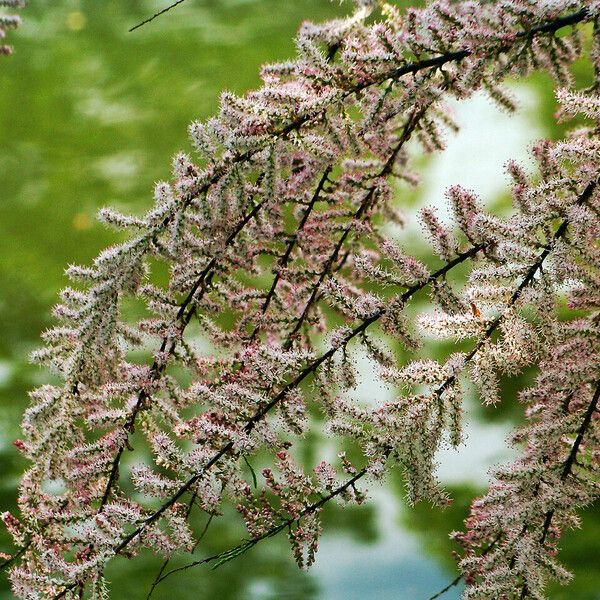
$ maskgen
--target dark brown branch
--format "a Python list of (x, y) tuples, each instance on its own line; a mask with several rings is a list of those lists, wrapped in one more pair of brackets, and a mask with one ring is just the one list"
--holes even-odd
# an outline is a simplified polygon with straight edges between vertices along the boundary
[(459, 584), (463, 577), (463, 575), (459, 574), (448, 584), (442, 589), (436, 593), (434, 595), (430, 596), (428, 600), (435, 600), (441, 597), (451, 589)]
[[(532, 283), (537, 273), (554, 247), (557, 241), (565, 235), (569, 224), (568, 219), (564, 219), (554, 234), (550, 243), (545, 248), (511, 296), (506, 308), (511, 308), (519, 299), (524, 289)], [(595, 400), (589, 406), (583, 423), (566, 464), (561, 479), (565, 479), (571, 471), (579, 446), (593, 414), (597, 407), (598, 399), (595, 395)], [(465, 362), (470, 361), (485, 344), (497, 329), (504, 318), (505, 312), (492, 321), (476, 345), (465, 357)], [(592, 181), (586, 187), (577, 200), (578, 205), (583, 204), (589, 200), (598, 182)], [(428, 599), (434, 600), (440, 597), (460, 582), (463, 576), (460, 574), (444, 588)], [(437, 388), (436, 392), (438, 396), (456, 380), (456, 376), (452, 375)], [(546, 515), (541, 543), (544, 542), (554, 511), (550, 510)], [(527, 593), (525, 584), (522, 591), (521, 599), (525, 598)], [(525, 524), (523, 534), (527, 528)], [(490, 550), (488, 546), (485, 553)]]
[[(450, 582), (442, 589), (437, 592), (432, 596), (429, 597), (428, 600), (435, 600), (439, 598), (449, 591), (449, 590), (458, 585), (463, 578), (463, 574), (459, 574)], [(482, 551), (481, 556), (485, 556), (493, 549), (500, 539), (502, 535), (499, 535)]]
[[(161, 581), (165, 579), (170, 574), (176, 570), (171, 570), (165, 575), (163, 575), (171, 559), (172, 558), (167, 558), (163, 563), (153, 582), (146, 598), (146, 600), (150, 600), (151, 597), (154, 591)], [(206, 523), (194, 545), (191, 551), (193, 553), (196, 549), (206, 534), (215, 516), (215, 513), (211, 513)], [(192, 504), (191, 502), (189, 507), (191, 510)]]
[(32, 542), (30, 538), (17, 552), (5, 560), (0, 564), (0, 570), (7, 568), (14, 562), (20, 558), (27, 550), (31, 546)]
[[(180, 305), (174, 323), (180, 323), (179, 328), (181, 336), (194, 315), (195, 306), (204, 295), (209, 287), (218, 261), (217, 257), (213, 257), (199, 275), (194, 284), (183, 301)], [(225, 240), (224, 248), (229, 247), (246, 226), (260, 211), (267, 201), (263, 199), (261, 203), (255, 205), (238, 223)], [(118, 469), (121, 457), (126, 446), (125, 442), (119, 449), (111, 466), (109, 478), (100, 505), (100, 513), (109, 499), (112, 488), (118, 478)], [(124, 427), (129, 435), (134, 432), (137, 415), (149, 398), (148, 393), (142, 389)], [(158, 381), (165, 369), (165, 361), (159, 363), (156, 359), (150, 369), (152, 382)], [(169, 337), (164, 336), (158, 354), (166, 352), (170, 357), (175, 350), (177, 341), (171, 340), (169, 349)], [(200, 289), (200, 297), (196, 296)]]
[[(552, 251), (557, 243), (566, 233), (569, 223), (569, 219), (564, 219), (557, 229), (551, 240), (535, 262), (530, 268), (521, 282), (514, 291), (507, 305), (507, 309), (513, 307), (519, 299), (524, 291), (534, 280), (537, 274), (541, 270), (546, 259)], [(474, 348), (465, 356), (465, 362), (470, 361), (475, 355), (488, 341), (504, 320), (506, 311), (492, 320)], [(587, 202), (591, 197), (598, 183), (597, 181), (591, 181), (577, 199), (576, 204), (581, 205)], [(456, 376), (452, 375), (437, 389), (441, 393), (456, 380)]]
[[(179, 308), (175, 321), (181, 321), (180, 334), (181, 336), (196, 311), (196, 305), (210, 286), (218, 261), (214, 255), (201, 272)], [(223, 247), (227, 248), (232, 244), (250, 221), (255, 218), (263, 207), (268, 203), (266, 199), (257, 204), (241, 219), (226, 239)], [(111, 489), (118, 478), (118, 469), (121, 457), (127, 442), (119, 448), (111, 467), (109, 478), (100, 505), (100, 512), (109, 499)], [(144, 404), (149, 398), (147, 393), (142, 390), (127, 422), (124, 427), (128, 433), (133, 433), (137, 416)], [(302, 229), (314, 205), (319, 198), (324, 184), (332, 168), (327, 167), (314, 195), (313, 199), (300, 224)], [(160, 378), (166, 367), (165, 360), (160, 366), (155, 359), (151, 368), (151, 381), (156, 381)], [(267, 309), (278, 282), (281, 271), (280, 270), (263, 308), (263, 315)], [(332, 61), (339, 48), (339, 45), (333, 45), (329, 50), (327, 61)], [(169, 339), (166, 335), (162, 341), (159, 351), (159, 355), (166, 351)], [(173, 340), (167, 354), (171, 357), (176, 347), (176, 342)], [(160, 13), (156, 14), (154, 18), (179, 4), (181, 0)], [(192, 202), (195, 197), (189, 197), (186, 201), (186, 206)], [(264, 173), (258, 176), (256, 186), (260, 183)], [(201, 287), (200, 298), (193, 298)], [(286, 261), (293, 248), (292, 243)]]
[[(287, 346), (291, 345), (294, 336), (301, 328), (318, 296), (321, 285), (330, 270), (353, 227), (352, 221), (345, 230), (320, 275), (303, 310), (290, 335)], [(466, 50), (442, 55), (395, 69), (377, 83), (382, 83), (388, 79), (394, 80), (407, 74), (430, 68), (438, 68), (451, 61), (461, 61), (471, 53)], [(517, 34), (517, 37), (529, 37), (542, 33), (554, 32), (566, 26), (575, 24), (585, 19), (588, 10), (583, 10)], [(415, 113), (404, 131), (397, 148), (384, 167), (380, 176), (384, 176), (392, 170), (398, 152), (411, 135), (418, 121), (427, 109), (423, 108), (417, 118)], [(214, 256), (197, 280), (180, 309), (176, 319), (181, 319), (187, 307), (197, 290), (204, 282), (216, 265)], [(101, 502), (101, 510), (109, 499), (111, 489), (118, 476), (118, 468), (124, 447), (122, 446), (112, 464), (108, 483)], [(133, 431), (137, 414), (147, 399), (147, 393), (142, 391), (125, 427), (129, 433)], [(308, 117), (302, 117), (273, 133), (276, 137), (280, 135), (284, 137), (294, 130), (303, 126)], [(190, 194), (185, 203), (187, 206), (196, 197), (205, 191), (223, 175), (222, 169), (216, 169), (212, 178), (202, 189)], [(253, 209), (228, 238), (225, 245), (230, 244), (245, 225), (260, 209), (264, 202)], [(359, 219), (368, 208), (375, 191), (373, 186), (355, 214), (355, 219)], [(281, 274), (281, 269), (276, 276), (263, 308), (263, 314), (269, 306)], [(376, 83), (361, 83), (343, 96), (345, 98)], [(160, 368), (156, 362), (151, 366), (152, 378), (160, 377)], [(184, 0), (180, 0), (150, 18), (147, 22), (166, 12)], [(233, 162), (244, 159), (249, 159), (256, 151), (237, 156)], [(185, 327), (191, 319), (194, 311), (190, 311), (185, 318)], [(285, 258), (286, 264), (293, 247), (293, 243), (286, 251)], [(160, 351), (165, 351), (168, 339), (164, 338)], [(500, 323), (492, 326), (488, 338)], [(174, 351), (175, 343), (173, 342), (168, 354)], [(252, 334), (252, 340), (258, 332), (257, 327)], [(335, 53), (329, 52), (328, 61)], [(304, 222), (310, 211), (306, 210)]]
[[(329, 110), (329, 106), (300, 115), (286, 124), (270, 128), (267, 132), (269, 141), (257, 148), (243, 152), (215, 167), (212, 175), (208, 181), (189, 192), (185, 199), (185, 205), (189, 205), (196, 198), (207, 192), (210, 187), (216, 183), (235, 165), (249, 160), (273, 142), (274, 138), (286, 139), (292, 132), (300, 130), (307, 123), (318, 120)], [(407, 75), (414, 75), (424, 70), (437, 70), (450, 62), (460, 62), (472, 54), (467, 49), (442, 54), (435, 57), (406, 64), (386, 71), (368, 80), (349, 85), (339, 98), (340, 102), (373, 86), (379, 85), (389, 80), (397, 80)], [(588, 10), (584, 8), (579, 11), (566, 16), (517, 33), (514, 38), (519, 39), (532, 38), (539, 34), (554, 33), (565, 27), (583, 22), (588, 18)], [(494, 53), (501, 53), (510, 50), (511, 44), (494, 49)], [(163, 224), (170, 222), (171, 218), (167, 216)]]

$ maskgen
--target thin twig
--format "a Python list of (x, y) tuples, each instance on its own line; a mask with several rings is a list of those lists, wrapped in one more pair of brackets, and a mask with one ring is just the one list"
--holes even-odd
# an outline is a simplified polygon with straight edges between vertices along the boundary
[[(153, 582), (151, 587), (147, 595), (146, 600), (150, 600), (151, 597), (155, 589), (162, 580), (171, 573), (176, 570), (172, 570), (167, 573), (164, 577), (163, 574), (171, 559), (167, 558), (163, 563)], [(203, 529), (190, 552), (194, 553), (200, 543), (206, 534), (215, 516), (215, 513), (211, 513)]]
[[(321, 198), (321, 194), (331, 171), (331, 166), (328, 166), (325, 170), (308, 205), (303, 214), (294, 234), (290, 237), (283, 255), (279, 262), (279, 266), (267, 295), (261, 308), (260, 316), (264, 317), (268, 310), (271, 302), (275, 296), (277, 286), (287, 266), (298, 240), (300, 233), (302, 232), (315, 205)], [(256, 325), (250, 337), (250, 343), (254, 342), (261, 329), (260, 320)]]
[(459, 584), (464, 575), (460, 574), (443, 588), (432, 596), (429, 597), (428, 600), (435, 600), (440, 597), (446, 593), (451, 589)]
[[(336, 261), (345, 242), (355, 226), (355, 222), (361, 219), (368, 211), (371, 206), (377, 186), (375, 183), (367, 193), (342, 234), (322, 270), (312, 290), (309, 298), (302, 312), (290, 334), (290, 342), (300, 330), (317, 298), (324, 280), (328, 276), (333, 265)], [(410, 138), (414, 130), (430, 105), (430, 103), (421, 109), (413, 111), (404, 127), (403, 132), (385, 164), (378, 174), (378, 178), (384, 177), (391, 172), (400, 151)], [(292, 345), (288, 342), (287, 346)]]
[(5, 560), (0, 564), (0, 570), (7, 568), (14, 562), (20, 558), (32, 544), (32, 540), (30, 538), (17, 552)]
[[(194, 313), (196, 305), (204, 295), (210, 286), (214, 271), (218, 264), (218, 260), (214, 255), (199, 275), (194, 284), (179, 307), (175, 320), (175, 324), (179, 323), (179, 333), (183, 336), (183, 332), (189, 324)], [(103, 510), (109, 499), (112, 488), (118, 478), (118, 471), (121, 458), (128, 443), (124, 442), (120, 447), (112, 463), (108, 480), (101, 500), (99, 512)], [(248, 223), (252, 221), (268, 201), (264, 200), (260, 203), (255, 205), (236, 225), (224, 242), (224, 247), (230, 246), (244, 229)], [(149, 399), (149, 395), (145, 390), (141, 390), (134, 406), (123, 428), (127, 433), (127, 441), (130, 435), (134, 432), (137, 415)], [(162, 354), (165, 350), (170, 357), (174, 352), (176, 347), (176, 340), (170, 340), (169, 336), (165, 335), (162, 340), (158, 354)], [(164, 360), (160, 363), (155, 359), (150, 369), (152, 381), (157, 381), (161, 377), (166, 365)], [(195, 297), (199, 291), (199, 297)], [(167, 350), (170, 341), (169, 349)]]
[(127, 31), (131, 32), (154, 20), (163, 14), (173, 9), (184, 2), (186, 0), (178, 0), (173, 3), (165, 8), (157, 12), (150, 17), (146, 19), (134, 26)]

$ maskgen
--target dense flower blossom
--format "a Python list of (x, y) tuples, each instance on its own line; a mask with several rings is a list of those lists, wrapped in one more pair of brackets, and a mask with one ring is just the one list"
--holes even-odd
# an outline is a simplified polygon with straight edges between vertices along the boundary
[[(431, 208), (420, 213), (434, 259), (426, 264), (385, 237), (383, 223), (404, 224), (395, 207), (395, 185), (416, 184), (406, 144), (414, 139), (426, 153), (444, 149), (443, 132), (454, 127), (444, 103), (448, 98), (463, 99), (483, 88), (505, 110), (513, 107), (500, 86), (504, 79), (542, 69), (550, 72), (561, 87), (570, 84), (569, 64), (582, 54), (579, 27), (599, 17), (600, 4), (591, 2), (504, 0), (500, 2), (434, 2), (422, 10), (382, 5), (382, 19), (365, 20), (376, 3), (362, 1), (352, 17), (321, 25), (305, 24), (298, 35), (296, 60), (263, 68), (263, 87), (242, 97), (223, 93), (219, 114), (205, 123), (194, 122), (188, 131), (200, 160), (181, 154), (173, 160), (173, 182), (156, 185), (154, 205), (139, 218), (104, 209), (99, 216), (108, 225), (132, 232), (127, 241), (101, 253), (90, 267), (69, 267), (74, 286), (65, 290), (54, 312), (61, 324), (43, 335), (47, 345), (34, 356), (60, 373), (64, 385), (46, 385), (32, 392), (18, 447), (32, 462), (21, 483), (20, 515), (3, 517), (18, 549), (8, 561), (15, 594), (23, 598), (106, 598), (103, 567), (117, 554), (132, 556), (146, 546), (166, 556), (195, 546), (187, 515), (197, 506), (213, 515), (226, 500), (236, 504), (251, 538), (220, 558), (226, 560), (279, 531), (287, 531), (298, 565), (310, 566), (317, 550), (320, 511), (328, 501), (364, 502), (358, 481), (378, 479), (395, 464), (404, 471), (408, 501), (448, 502), (435, 474), (436, 454), (442, 444), (459, 445), (465, 380), (473, 382), (483, 403), (498, 403), (500, 378), (532, 365), (539, 367), (538, 383), (523, 394), (531, 423), (514, 438), (526, 451), (514, 467), (500, 471), (487, 497), (475, 503), (463, 541), (467, 550), (462, 563), (471, 597), (541, 597), (548, 576), (566, 578), (553, 557), (558, 530), (574, 520), (574, 508), (594, 500), (593, 459), (597, 454), (598, 306), (600, 295), (598, 235), (600, 142), (597, 129), (579, 130), (558, 144), (541, 142), (533, 149), (540, 177), (530, 177), (514, 162), (506, 166), (513, 184), (514, 214), (504, 219), (485, 211), (475, 193), (456, 185), (447, 192), (454, 223), (442, 223)], [(306, 467), (294, 453), (296, 440), (310, 427), (320, 427), (313, 413), (323, 414), (327, 433), (360, 449), (363, 462), (355, 464), (344, 455)], [(393, 401), (365, 406), (348, 399), (357, 379), (352, 358), (360, 347), (399, 391)], [(562, 119), (578, 112), (597, 122), (600, 102), (595, 91), (559, 91)], [(438, 363), (418, 354), (424, 335), (464, 340), (471, 347)], [(121, 465), (136, 431), (146, 444), (134, 452), (153, 457), (127, 472)], [(123, 320), (122, 301), (132, 295), (144, 300), (148, 313), (136, 323)], [(164, 290), (149, 282), (149, 265), (156, 260), (169, 265), (170, 279)], [(250, 456), (271, 457), (251, 486), (246, 465)], [(431, 305), (413, 321), (407, 306), (425, 289)], [(386, 339), (417, 352), (413, 361), (400, 365)], [(458, 265), (470, 266), (466, 288), (456, 290), (451, 276)], [(152, 351), (150, 364), (136, 364), (132, 348)], [(591, 57), (600, 71), (599, 34), (595, 30)], [(562, 297), (577, 317), (558, 317)]]
[[(597, 415), (600, 398), (600, 334), (598, 317), (600, 281), (599, 224), (599, 180), (595, 151), (599, 132), (595, 129), (580, 131), (566, 142), (548, 148), (548, 153), (539, 153), (546, 163), (542, 182), (525, 190), (525, 196), (537, 201), (545, 196), (551, 205), (541, 211), (563, 219), (539, 257), (537, 273), (528, 277), (528, 302), (538, 310), (537, 320), (544, 326), (534, 333), (530, 324), (527, 336), (532, 343), (521, 343), (524, 322), (517, 325), (519, 333), (509, 330), (503, 334), (505, 348), (491, 356), (494, 370), (511, 368), (530, 351), (539, 361), (539, 374), (534, 385), (521, 393), (521, 400), (526, 404), (528, 423), (514, 434), (513, 443), (524, 446), (523, 454), (512, 464), (498, 470), (486, 496), (474, 502), (466, 534), (457, 534), (469, 551), (460, 564), (468, 578), (467, 598), (541, 598), (548, 578), (568, 582), (570, 575), (556, 560), (557, 542), (562, 530), (578, 525), (577, 510), (598, 499), (597, 475), (600, 434)], [(598, 97), (562, 91), (558, 95), (567, 113), (581, 112), (597, 123), (600, 116)], [(566, 321), (558, 317), (555, 304), (559, 299), (553, 291), (566, 286), (567, 303), (571, 309), (584, 308), (588, 313)], [(546, 196), (548, 186), (561, 192)], [(566, 167), (563, 159), (575, 163)], [(551, 185), (560, 180), (560, 188)], [(536, 221), (540, 217), (530, 211)]]

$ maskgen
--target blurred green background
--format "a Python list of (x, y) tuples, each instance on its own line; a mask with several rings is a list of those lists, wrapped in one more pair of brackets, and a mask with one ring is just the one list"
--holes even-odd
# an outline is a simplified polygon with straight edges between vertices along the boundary
[[(19, 435), (20, 415), (27, 405), (27, 390), (48, 378), (45, 372), (28, 364), (28, 353), (37, 346), (40, 332), (51, 324), (50, 310), (65, 283), (64, 268), (70, 263), (87, 263), (116, 237), (94, 221), (97, 208), (108, 204), (134, 213), (150, 206), (153, 181), (169, 178), (169, 159), (177, 150), (189, 150), (186, 131), (188, 122), (214, 114), (221, 90), (240, 92), (259, 85), (259, 65), (294, 55), (293, 35), (303, 19), (322, 20), (343, 14), (349, 7), (321, 0), (191, 0), (132, 34), (126, 29), (168, 3), (155, 0), (30, 0), (21, 29), (10, 35), (16, 54), (0, 64), (0, 510), (14, 510), (19, 476), (25, 465), (11, 444)], [(403, 505), (401, 481), (393, 474), (386, 488), (372, 490), (373, 500), (365, 508), (329, 508), (317, 562), (307, 574), (297, 570), (284, 538), (270, 540), (245, 556), (214, 571), (203, 567), (175, 576), (157, 589), (154, 598), (245, 600), (290, 599), (358, 600), (367, 598), (425, 600), (454, 576), (448, 532), (461, 527), (471, 496), (484, 487), (487, 467), (508, 456), (503, 447), (503, 439), (520, 414), (520, 408), (510, 401), (511, 391), (528, 379), (524, 377), (507, 384), (505, 407), (491, 411), (470, 407), (467, 445), (458, 455), (445, 451), (440, 457), (442, 475), (456, 501), (445, 512), (422, 505), (413, 510)], [(440, 203), (444, 186), (459, 181), (477, 188), (489, 203), (504, 211), (509, 201), (503, 191), (502, 163), (510, 156), (525, 157), (527, 145), (541, 135), (556, 137), (562, 132), (552, 123), (554, 107), (549, 81), (536, 77), (514, 89), (523, 107), (515, 119), (501, 113), (482, 96), (457, 107), (457, 119), (466, 125), (444, 156), (418, 160), (427, 170), (420, 192), (398, 197), (400, 204)], [(584, 515), (584, 532), (565, 535), (563, 557), (576, 576), (568, 590), (553, 589), (551, 598), (600, 599), (600, 575), (597, 562), (600, 519), (592, 509)], [(108, 573), (113, 598), (144, 599), (161, 560), (148, 554), (134, 561), (116, 560)], [(212, 527), (197, 553), (203, 556), (235, 544), (243, 531), (227, 517)], [(363, 400), (382, 391), (366, 370), (357, 394)], [(404, 235), (414, 244), (418, 238), (413, 217)], [(0, 599), (12, 598), (4, 576), (0, 581)], [(10, 551), (8, 536), (0, 530), (0, 550)], [(449, 600), (459, 598), (459, 587), (445, 595)], [(585, 80), (586, 65), (578, 65), (579, 76)]]

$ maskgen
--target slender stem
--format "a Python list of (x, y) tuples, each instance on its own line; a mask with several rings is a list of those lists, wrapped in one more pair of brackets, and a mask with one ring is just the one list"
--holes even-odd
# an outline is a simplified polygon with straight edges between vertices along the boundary
[[(568, 219), (564, 219), (557, 229), (550, 243), (543, 251), (512, 294), (507, 306), (508, 311), (517, 301), (526, 287), (532, 283), (537, 273), (542, 267), (544, 262), (554, 247), (557, 241), (565, 235), (569, 224)], [(580, 428), (578, 435), (563, 471), (562, 479), (567, 477), (574, 462), (579, 446), (593, 414), (597, 406), (598, 398), (595, 396), (586, 413), (584, 422)], [(492, 321), (476, 345), (465, 357), (465, 362), (472, 360), (476, 354), (485, 344), (501, 323), (506, 315), (506, 311)], [(575, 203), (581, 205), (589, 200), (597, 184), (596, 180), (592, 181), (586, 187)], [(444, 588), (428, 599), (434, 600), (440, 597), (461, 581), (463, 576), (461, 573)], [(457, 379), (453, 374), (443, 382), (435, 391), (438, 396)], [(541, 543), (544, 542), (554, 510), (550, 510), (546, 515)], [(524, 584), (521, 597), (524, 598), (523, 593), (528, 594)], [(489, 546), (484, 553), (485, 555), (489, 550)]]
[[(201, 272), (185, 298), (179, 307), (174, 323), (179, 323), (179, 332), (181, 336), (194, 315), (195, 306), (205, 294), (210, 285), (218, 260), (214, 255), (209, 262)], [(102, 511), (109, 499), (112, 488), (118, 478), (118, 469), (123, 452), (127, 444), (127, 439), (119, 448), (111, 466), (109, 478), (102, 497), (99, 512)], [(266, 199), (255, 205), (238, 223), (225, 240), (223, 247), (226, 248), (232, 244), (250, 221), (255, 218), (266, 203)], [(145, 390), (140, 390), (137, 400), (126, 422), (123, 426), (128, 435), (133, 433), (138, 413), (150, 397)], [(151, 379), (154, 383), (160, 378), (165, 368), (166, 361), (159, 362), (155, 360), (150, 369)], [(159, 352), (161, 354), (166, 351), (169, 356), (175, 351), (176, 341), (165, 335), (162, 340)]]
[[(300, 130), (306, 123), (319, 120), (323, 114), (327, 112), (332, 104), (337, 103), (333, 101), (324, 107), (310, 111), (299, 115), (285, 124), (273, 127), (268, 130), (268, 141), (256, 148), (237, 154), (215, 166), (213, 173), (209, 180), (189, 192), (185, 199), (185, 205), (189, 204), (216, 183), (235, 165), (249, 160), (273, 142), (275, 138), (286, 139), (292, 132)], [(460, 62), (471, 55), (472, 51), (464, 49), (456, 51), (444, 53), (428, 59), (420, 60), (387, 70), (369, 79), (356, 83), (349, 84), (348, 88), (340, 92), (338, 101), (342, 102), (351, 96), (389, 80), (397, 80), (407, 75), (414, 75), (423, 70), (436, 70), (451, 62)], [(520, 32), (515, 33), (515, 39), (524, 39), (531, 38), (539, 34), (554, 33), (567, 26), (575, 25), (589, 18), (589, 11), (585, 8), (576, 12)], [(492, 50), (497, 53), (507, 52), (512, 46), (511, 42)], [(166, 216), (166, 223), (171, 219)]]
[(27, 550), (32, 544), (32, 540), (28, 539), (22, 547), (14, 554), (0, 563), (0, 570), (7, 568), (14, 562), (20, 558)]
[(459, 584), (463, 577), (463, 575), (459, 574), (448, 584), (442, 589), (436, 593), (434, 595), (430, 596), (428, 600), (435, 600), (441, 597), (451, 589)]
[[(435, 600), (443, 595), (449, 591), (449, 590), (458, 585), (465, 575), (459, 574), (450, 582), (443, 588), (427, 599), (430, 600)], [(500, 539), (502, 535), (498, 535), (483, 551), (480, 556), (485, 556), (493, 549)]]
[(177, 0), (165, 8), (157, 12), (151, 16), (132, 27), (127, 31), (132, 32), (146, 24), (154, 20), (160, 16), (171, 10), (186, 1), (184, 0)]
[[(167, 575), (163, 575), (171, 559), (172, 558), (167, 558), (163, 563), (153, 582), (146, 598), (146, 600), (150, 600), (151, 597), (154, 591), (161, 581), (165, 579), (173, 570), (169, 571)], [(206, 534), (215, 516), (215, 513), (211, 513), (194, 546), (192, 550), (192, 554), (194, 552)]]

